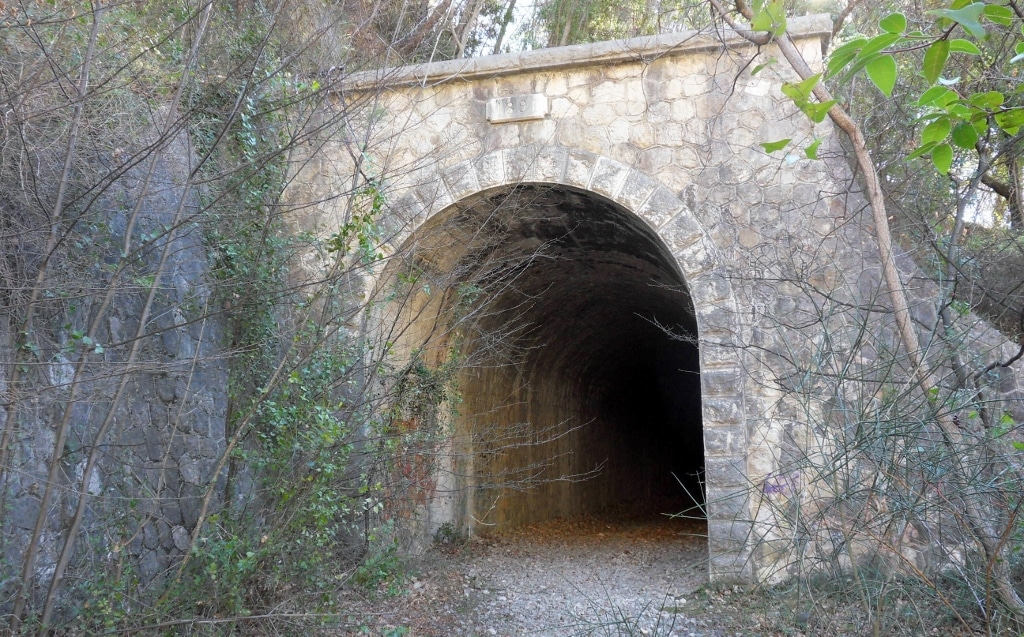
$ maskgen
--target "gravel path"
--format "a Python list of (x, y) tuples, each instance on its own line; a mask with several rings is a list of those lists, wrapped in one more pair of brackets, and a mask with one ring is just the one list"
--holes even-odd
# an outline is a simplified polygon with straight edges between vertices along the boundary
[(706, 526), (700, 522), (621, 513), (556, 521), (524, 527), (512, 533), (436, 548), (413, 566), (414, 577), (405, 583), (405, 593), (372, 604), (379, 615), (371, 634), (388, 635), (389, 627), (410, 629), (389, 634), (410, 636), (523, 636), (611, 635), (704, 636), (716, 633), (705, 628), (703, 621), (682, 614), (680, 607), (692, 592), (706, 582)]

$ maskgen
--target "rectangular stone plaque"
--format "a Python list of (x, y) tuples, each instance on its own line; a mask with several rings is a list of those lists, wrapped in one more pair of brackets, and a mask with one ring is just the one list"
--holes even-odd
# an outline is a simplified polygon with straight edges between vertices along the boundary
[(525, 120), (542, 119), (547, 115), (548, 109), (547, 97), (543, 94), (529, 94), (523, 95), (493, 98), (486, 102), (486, 118), (492, 124)]

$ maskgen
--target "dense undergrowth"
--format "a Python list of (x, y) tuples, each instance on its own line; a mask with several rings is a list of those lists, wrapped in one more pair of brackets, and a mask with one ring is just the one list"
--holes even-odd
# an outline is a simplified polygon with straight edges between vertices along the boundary
[[(2, 470), (5, 563), (1, 607), (8, 630), (16, 634), (73, 628), (81, 633), (131, 632), (149, 626), (170, 632), (221, 633), (287, 617), (289, 626), (330, 621), (336, 589), (353, 578), (376, 582), (372, 564), (386, 566), (394, 553), (395, 531), (383, 508), (384, 495), (401, 489), (390, 480), (400, 456), (403, 437), (425, 434), (394, 429), (386, 404), (438, 404), (435, 393), (450, 391), (425, 368), (410, 374), (355, 327), (371, 300), (361, 297), (364, 273), (380, 259), (378, 222), (384, 199), (372, 175), (331, 192), (349, 219), (330, 238), (294, 230), (287, 215), (311, 202), (283, 199), (299, 148), (309, 156), (346, 126), (345, 110), (321, 108), (341, 77), (352, 25), (335, 7), (315, 3), (95, 4), (70, 2), (0, 4), (0, 75), (6, 112), (2, 140), (2, 332), (12, 336), (17, 358), (7, 367)], [(160, 435), (135, 410), (146, 402), (174, 406)], [(31, 411), (38, 401), (56, 416), (57, 433), (35, 447), (29, 442), (48, 422)], [(298, 261), (316, 255), (316, 272), (303, 271)], [(41, 460), (11, 470), (28, 452)], [(203, 389), (223, 379), (223, 389)]]

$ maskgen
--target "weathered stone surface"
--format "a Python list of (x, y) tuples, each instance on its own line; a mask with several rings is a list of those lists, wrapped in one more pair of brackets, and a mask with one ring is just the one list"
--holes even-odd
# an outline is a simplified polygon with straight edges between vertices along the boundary
[(470, 162), (463, 162), (447, 170), (444, 176), (449, 191), (456, 200), (479, 191), (481, 189), (475, 168)]
[(187, 530), (183, 526), (177, 525), (173, 527), (171, 532), (173, 544), (178, 550), (183, 552), (188, 550), (191, 544), (190, 540), (190, 536)]
[[(740, 390), (744, 376), (739, 368), (733, 367), (726, 368), (709, 368), (701, 371), (704, 395), (708, 397), (727, 396), (733, 397), (725, 404), (735, 405), (735, 396), (742, 395)], [(705, 406), (705, 410), (714, 408), (714, 403), (710, 403)]]
[(746, 484), (728, 487), (716, 485), (708, 485), (706, 492), (708, 515), (709, 519), (726, 520), (744, 520), (750, 517), (750, 506), (751, 494)]
[(726, 487), (735, 487), (746, 486), (746, 467), (744, 462), (734, 457), (711, 457), (706, 459), (705, 471), (708, 482), (717, 486)]
[(738, 554), (751, 544), (752, 525), (748, 522), (733, 520), (719, 520), (711, 519), (708, 524), (709, 537), (711, 538), (710, 549), (712, 555)]
[(606, 158), (601, 158), (596, 165), (589, 184), (588, 189), (605, 196), (614, 199), (627, 176), (629, 172), (629, 166)]
[(719, 424), (713, 427), (705, 427), (704, 434), (704, 446), (706, 454), (710, 456), (740, 455), (746, 453), (747, 441), (745, 427), (740, 425), (728, 426)]
[[(730, 393), (741, 388), (738, 374), (733, 377), (734, 383), (729, 383), (719, 387), (717, 393), (708, 389), (708, 381), (704, 380), (705, 375), (702, 370), (702, 385), (704, 389), (703, 403), (705, 426), (735, 425), (743, 422), (742, 402), (736, 396), (723, 397), (718, 394), (722, 393)], [(707, 370), (708, 375), (713, 375), (717, 370)], [(719, 377), (719, 381), (723, 380)]]
[(596, 168), (596, 164), (599, 158), (593, 154), (585, 151), (570, 150), (567, 159), (567, 163), (565, 175), (565, 183), (584, 189), (588, 188), (594, 172)]

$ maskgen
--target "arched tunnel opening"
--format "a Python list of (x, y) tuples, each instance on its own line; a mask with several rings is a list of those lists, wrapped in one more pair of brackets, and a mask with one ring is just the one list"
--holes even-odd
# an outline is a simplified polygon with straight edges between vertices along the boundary
[(447, 516), (456, 528), (478, 532), (611, 509), (701, 515), (704, 465), (697, 330), (692, 302), (678, 265), (657, 234), (642, 219), (600, 195), (563, 186), (526, 184), (479, 194), (449, 207), (420, 227), (404, 245), (402, 279), (414, 282), (401, 312), (408, 327), (404, 347), (435, 363), (458, 357), (457, 391), (450, 477), (438, 481), (451, 487)]

